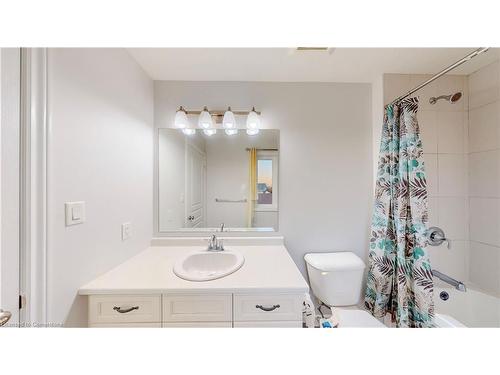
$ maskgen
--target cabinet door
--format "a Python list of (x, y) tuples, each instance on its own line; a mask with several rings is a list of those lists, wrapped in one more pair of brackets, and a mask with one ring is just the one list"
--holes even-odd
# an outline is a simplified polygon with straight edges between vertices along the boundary
[(104, 323), (136, 323), (161, 322), (161, 295), (93, 295), (89, 297), (89, 325)]
[(230, 322), (168, 322), (164, 322), (163, 325), (164, 328), (232, 328), (232, 322), (228, 321)]
[(234, 322), (234, 328), (302, 328), (302, 321), (251, 321), (249, 322)]
[(92, 328), (161, 328), (161, 322), (156, 322), (158, 323), (102, 323), (90, 324), (89, 327)]
[(303, 295), (286, 294), (264, 295), (250, 295), (234, 294), (234, 321), (246, 321), (250, 322), (257, 321), (302, 321), (302, 309)]
[(163, 322), (232, 322), (232, 294), (208, 294), (204, 295), (176, 294), (163, 295)]

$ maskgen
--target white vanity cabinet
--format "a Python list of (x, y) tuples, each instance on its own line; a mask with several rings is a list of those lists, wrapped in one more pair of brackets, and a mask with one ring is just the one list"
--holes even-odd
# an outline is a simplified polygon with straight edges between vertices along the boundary
[(211, 327), (302, 327), (302, 310), (303, 294), (245, 294), (219, 293), (187, 294), (174, 293), (158, 295), (89, 295), (89, 327), (192, 327), (206, 328)]
[(190, 281), (177, 276), (174, 269), (179, 260), (191, 254), (205, 251), (207, 239), (201, 238), (171, 238), (155, 239), (152, 246), (83, 286), (78, 293), (88, 297), (88, 326), (93, 327), (302, 327), (302, 312), (305, 295), (309, 292), (309, 287), (284, 246), (282, 237), (229, 237), (224, 240), (226, 251), (241, 255), (245, 260), (240, 268), (227, 276), (205, 281)]

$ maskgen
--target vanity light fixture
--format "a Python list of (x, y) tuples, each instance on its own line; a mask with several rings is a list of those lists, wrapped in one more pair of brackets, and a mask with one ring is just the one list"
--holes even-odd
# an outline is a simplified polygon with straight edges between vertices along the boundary
[(256, 135), (259, 133), (260, 125), (260, 113), (253, 107), (251, 111), (233, 111), (229, 106), (226, 111), (216, 110), (209, 111), (206, 106), (201, 110), (188, 110), (181, 106), (175, 116), (175, 127), (183, 131), (185, 135), (192, 135), (196, 134), (196, 130), (190, 127), (188, 116), (198, 116), (198, 127), (201, 128), (206, 136), (211, 136), (217, 133), (216, 129), (220, 124), (226, 135), (231, 136), (238, 134), (239, 130), (237, 127), (236, 116), (246, 116), (246, 133), (249, 135)]
[(253, 134), (249, 134), (248, 131), (247, 132), (247, 134), (252, 135), (253, 135), (257, 134), (260, 127), (260, 118), (259, 114), (255, 111), (255, 107), (253, 107), (251, 111), (248, 114), (246, 124), (247, 130), (250, 130), (257, 130), (257, 132)]
[(198, 126), (203, 129), (208, 129), (213, 127), (213, 120), (211, 115), (206, 106), (205, 106), (203, 110), (200, 113), (198, 120)]
[[(222, 124), (223, 128), (228, 129), (232, 129), (236, 127), (236, 122), (234, 114), (231, 109), (231, 107), (228, 107), (227, 111), (225, 112), (223, 117)], [(231, 135), (233, 134), (229, 134), (227, 135)]]
[(204, 129), (203, 131), (205, 135), (210, 136), (215, 135), (216, 133), (216, 129), (212, 128), (208, 129)]
[(189, 125), (189, 121), (187, 117), (187, 113), (185, 109), (181, 106), (180, 106), (175, 115), (174, 126), (179, 129), (184, 129), (188, 127)]

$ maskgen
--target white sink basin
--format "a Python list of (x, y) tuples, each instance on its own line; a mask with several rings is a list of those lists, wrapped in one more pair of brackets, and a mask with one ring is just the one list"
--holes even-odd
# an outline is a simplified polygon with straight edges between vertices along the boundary
[(208, 281), (224, 277), (238, 270), (244, 264), (244, 256), (238, 253), (229, 251), (214, 252), (206, 251), (191, 253), (177, 261), (173, 269), (174, 273), (180, 278), (191, 281)]

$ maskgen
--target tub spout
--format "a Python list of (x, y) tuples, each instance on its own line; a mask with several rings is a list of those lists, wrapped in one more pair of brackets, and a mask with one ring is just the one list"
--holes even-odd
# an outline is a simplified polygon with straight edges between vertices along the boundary
[(456, 289), (463, 292), (466, 292), (466, 285), (462, 282), (456, 280), (449, 276), (444, 274), (437, 270), (433, 270), (432, 272), (433, 276), (452, 286)]
[(463, 283), (461, 282), (460, 281), (456, 287), (456, 289), (460, 291), (465, 292), (467, 291), (466, 285)]

